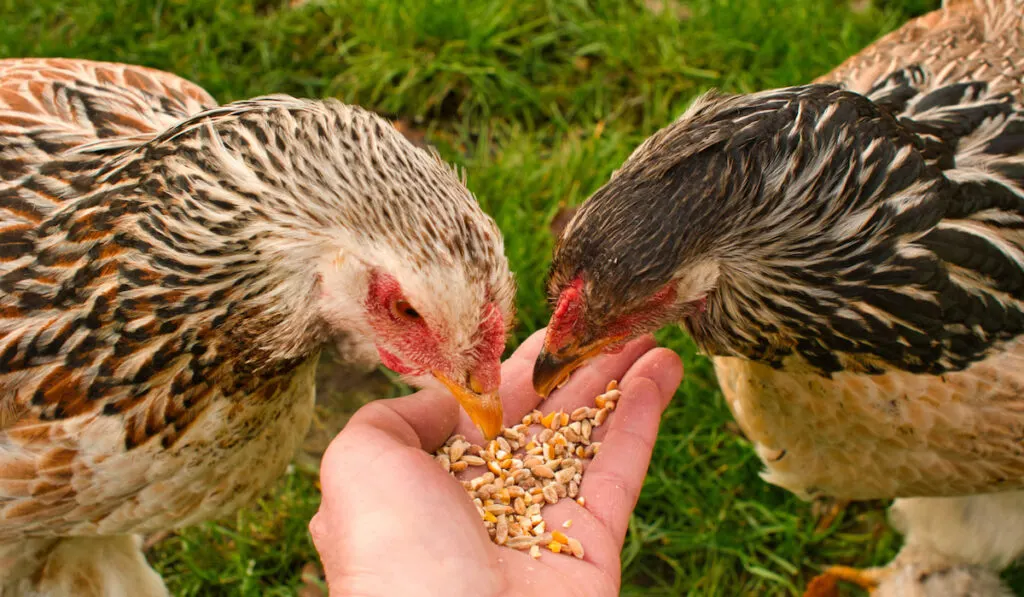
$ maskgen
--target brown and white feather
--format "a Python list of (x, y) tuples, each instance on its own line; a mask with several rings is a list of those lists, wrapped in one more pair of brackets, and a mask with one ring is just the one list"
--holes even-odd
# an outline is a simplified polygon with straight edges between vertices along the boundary
[[(53, 551), (53, 538), (119, 536), (173, 528), (220, 516), (250, 502), (283, 472), (310, 423), (314, 393), (314, 368), (321, 344), (340, 333), (375, 355), (362, 304), (368, 272), (376, 267), (402, 281), (403, 289), (443, 331), (455, 350), (471, 349), (480, 312), (491, 302), (511, 319), (513, 287), (499, 232), (451, 168), (406, 141), (392, 126), (372, 113), (336, 102), (273, 96), (218, 106), (205, 91), (175, 76), (141, 67), (71, 60), (0, 60), (0, 548), (35, 544)], [(0, 582), (34, 568), (10, 563), (0, 549)]]

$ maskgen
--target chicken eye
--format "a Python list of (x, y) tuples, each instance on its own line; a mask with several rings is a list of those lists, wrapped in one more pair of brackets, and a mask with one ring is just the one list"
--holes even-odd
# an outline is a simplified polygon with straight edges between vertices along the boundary
[(404, 300), (397, 300), (392, 305), (392, 310), (396, 317), (409, 321), (420, 321), (422, 318), (418, 311), (408, 302)]

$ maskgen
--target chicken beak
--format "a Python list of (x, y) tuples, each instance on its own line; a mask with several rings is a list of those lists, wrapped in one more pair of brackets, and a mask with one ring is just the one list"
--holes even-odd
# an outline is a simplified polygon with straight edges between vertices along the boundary
[(460, 384), (456, 383), (443, 374), (435, 371), (433, 375), (450, 391), (473, 422), (480, 430), (486, 440), (490, 440), (497, 436), (503, 429), (503, 413), (501, 399), (497, 392), (485, 392), (473, 391), (481, 389), (476, 380), (470, 380), (470, 384), (475, 390), (469, 389)]
[(583, 360), (574, 354), (564, 355), (558, 355), (542, 350), (538, 356), (533, 369), (533, 385), (536, 392), (539, 396), (546, 397), (566, 380), (575, 369), (582, 365)]
[(535, 362), (533, 373), (533, 386), (538, 395), (546, 397), (555, 389), (560, 386), (568, 379), (572, 372), (600, 353), (608, 345), (615, 341), (615, 338), (606, 338), (581, 348), (572, 348), (556, 352), (549, 352), (547, 345), (542, 349)]

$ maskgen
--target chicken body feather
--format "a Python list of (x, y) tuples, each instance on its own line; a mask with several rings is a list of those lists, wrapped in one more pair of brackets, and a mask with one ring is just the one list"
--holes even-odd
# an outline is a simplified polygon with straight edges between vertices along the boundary
[[(389, 305), (373, 303), (375, 281), (387, 279), (388, 299), (412, 300), (424, 315), (414, 323), (383, 321), (394, 336), (431, 337), (424, 355), (442, 366), (474, 366), (486, 353), (488, 371), (496, 369), (511, 311), (512, 283), (496, 226), (481, 210), (452, 169), (404, 140), (392, 126), (369, 112), (342, 104), (273, 96), (218, 106), (206, 92), (175, 76), (140, 67), (79, 60), (0, 60), (0, 595), (165, 595), (131, 535), (170, 529), (221, 516), (253, 501), (283, 472), (310, 424), (314, 400), (314, 371), (322, 343), (343, 335), (359, 354), (376, 354), (383, 343), (368, 312), (387, 312)], [(390, 359), (417, 375), (401, 355)], [(477, 316), (490, 327), (481, 337)], [(453, 300), (448, 288), (466, 289)]]
[[(561, 367), (608, 336), (618, 341), (678, 320), (713, 361), (728, 406), (765, 464), (765, 479), (803, 496), (848, 499), (899, 498), (892, 508), (895, 525), (906, 534), (906, 546), (893, 567), (910, 567), (927, 576), (937, 567), (1002, 567), (1024, 551), (1024, 331), (1024, 5), (1018, 0), (955, 1), (898, 29), (810, 85), (735, 96), (710, 94), (696, 101), (682, 117), (641, 144), (608, 182), (580, 207), (556, 245), (549, 288), (558, 309), (534, 376), (539, 392), (551, 386)], [(955, 589), (933, 576), (925, 594)], [(623, 322), (643, 322), (623, 333)]]

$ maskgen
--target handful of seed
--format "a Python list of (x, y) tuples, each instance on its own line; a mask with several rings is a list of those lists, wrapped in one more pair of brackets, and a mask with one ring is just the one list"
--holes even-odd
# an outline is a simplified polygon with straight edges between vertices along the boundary
[[(435, 454), (436, 461), (454, 476), (472, 467), (486, 467), (485, 473), (461, 483), (472, 499), (494, 543), (529, 552), (533, 558), (540, 558), (542, 546), (554, 553), (565, 553), (583, 559), (585, 550), (580, 542), (558, 530), (549, 531), (541, 513), (542, 507), (566, 499), (575, 499), (582, 507), (586, 500), (578, 493), (585, 466), (600, 451), (600, 442), (590, 441), (593, 430), (603, 424), (621, 396), (616, 380), (611, 380), (604, 393), (595, 398), (595, 407), (582, 406), (569, 413), (558, 411), (545, 415), (536, 410), (526, 415), (518, 425), (504, 429), (501, 435), (484, 446), (472, 445), (461, 435), (452, 436)], [(566, 520), (562, 528), (570, 529), (572, 521)], [(537, 424), (541, 429), (530, 429)]]

